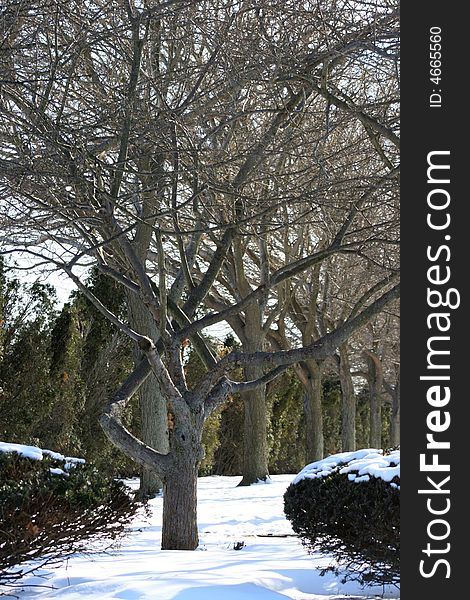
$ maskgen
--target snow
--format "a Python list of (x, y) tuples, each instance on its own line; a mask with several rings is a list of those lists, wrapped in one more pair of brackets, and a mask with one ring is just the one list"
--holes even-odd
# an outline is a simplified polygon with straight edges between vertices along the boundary
[(50, 468), (50, 473), (56, 475), (63, 475), (68, 476), (68, 473), (59, 468)]
[(395, 477), (400, 478), (400, 451), (396, 450), (384, 455), (382, 449), (363, 449), (353, 452), (345, 452), (332, 455), (324, 459), (308, 464), (295, 478), (293, 482), (295, 484), (304, 479), (312, 479), (324, 477), (338, 471), (342, 474), (348, 474), (348, 479), (357, 483), (369, 481), (371, 476), (376, 478), (380, 478), (386, 482), (390, 483), (394, 488), (399, 489), (399, 485), (392, 481)]
[(64, 470), (69, 470), (76, 467), (77, 464), (84, 464), (85, 460), (83, 459), (71, 457), (66, 457), (64, 460), (66, 461), (64, 465)]
[[(123, 540), (120, 548), (115, 551), (91, 555), (74, 555), (59, 569), (43, 569), (35, 576), (27, 576), (23, 582), (29, 586), (23, 591), (15, 591), (16, 597), (23, 599), (45, 599), (82, 600), (90, 598), (101, 600), (119, 599), (128, 600), (307, 600), (338, 600), (347, 596), (352, 600), (371, 598), (399, 598), (399, 591), (394, 587), (372, 587), (364, 589), (356, 582), (340, 583), (344, 570), (337, 576), (330, 573), (320, 577), (320, 570), (331, 564), (329, 556), (318, 554), (309, 555), (295, 536), (283, 512), (283, 495), (294, 475), (273, 475), (269, 485), (259, 484), (247, 487), (237, 487), (241, 477), (205, 477), (198, 480), (198, 513), (200, 545), (197, 551), (160, 551), (162, 498), (158, 497), (150, 502), (151, 516), (137, 518), (128, 537)], [(235, 550), (234, 545), (241, 542), (245, 543), (241, 550)], [(137, 488), (138, 480), (131, 480), (128, 484)], [(28, 587), (34, 583), (44, 587)]]
[(55, 460), (61, 461), (65, 460), (65, 459), (64, 455), (61, 454), (48, 449), (42, 449), (42, 453), (43, 455), (47, 455), (51, 458)]
[(26, 458), (37, 460), (42, 460), (44, 456), (48, 456), (54, 460), (66, 462), (64, 466), (66, 470), (73, 467), (77, 464), (84, 464), (86, 459), (74, 457), (67, 457), (59, 453), (46, 449), (42, 449), (38, 447), (0, 441), (0, 452), (9, 453), (16, 453)]
[(19, 444), (14, 443), (0, 442), (0, 452), (9, 453), (17, 453), (26, 458), (37, 460), (42, 460), (43, 456), (43, 453), (41, 449), (34, 446), (30, 446)]

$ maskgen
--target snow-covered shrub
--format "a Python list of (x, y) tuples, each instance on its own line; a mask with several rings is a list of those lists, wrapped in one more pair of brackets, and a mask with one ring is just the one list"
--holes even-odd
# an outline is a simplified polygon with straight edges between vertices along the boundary
[[(121, 483), (100, 474), (95, 467), (80, 459), (65, 457), (59, 454), (38, 448), (0, 442), (0, 520), (1, 524), (0, 549), (0, 583), (16, 582), (25, 573), (43, 564), (60, 561), (72, 552), (85, 550), (87, 541), (92, 537), (96, 539), (114, 539), (122, 533), (139, 506), (131, 497), (127, 488)], [(19, 565), (34, 559), (41, 559), (32, 566), (24, 568)]]
[(306, 466), (296, 477), (284, 495), (285, 512), (293, 527), (309, 550), (330, 553), (340, 565), (347, 565), (363, 583), (395, 583), (399, 580), (400, 452), (396, 451), (383, 455), (381, 450), (367, 449), (336, 454)]

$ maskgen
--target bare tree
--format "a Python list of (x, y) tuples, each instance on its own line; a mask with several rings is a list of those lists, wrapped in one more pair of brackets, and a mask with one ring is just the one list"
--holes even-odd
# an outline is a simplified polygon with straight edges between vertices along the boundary
[[(0, 107), (2, 224), (5, 232), (2, 245), (4, 253), (21, 253), (39, 266), (63, 270), (101, 313), (136, 343), (142, 358), (109, 403), (99, 422), (112, 442), (141, 465), (156, 473), (164, 482), (162, 548), (193, 549), (197, 546), (196, 499), (197, 470), (202, 457), (201, 437), (204, 421), (231, 393), (252, 393), (301, 360), (321, 362), (399, 295), (399, 286), (391, 283), (369, 294), (351, 317), (305, 346), (273, 352), (259, 344), (216, 358), (200, 333), (209, 326), (239, 318), (247, 323), (255, 314), (255, 332), (263, 312), (283, 284), (339, 252), (372, 253), (372, 249), (396, 243), (390, 232), (397, 218), (387, 213), (384, 224), (374, 217), (396, 209), (396, 197), (389, 184), (396, 181), (395, 155), (398, 143), (396, 109), (387, 69), (376, 72), (377, 56), (393, 64), (398, 20), (396, 6), (361, 4), (352, 12), (347, 3), (309, 3), (299, 11), (297, 2), (252, 3), (219, 1), (113, 2), (54, 2), (10, 3), (4, 13)], [(321, 247), (307, 246), (303, 255), (282, 254), (263, 276), (263, 242), (251, 259), (259, 275), (249, 274), (250, 265), (239, 262), (262, 236), (303, 218), (306, 225), (319, 216), (314, 194), (322, 189), (322, 203), (337, 215), (323, 224), (329, 242)], [(168, 449), (153, 448), (127, 431), (121, 419), (126, 404), (151, 376), (153, 389), (175, 418)], [(80, 269), (92, 265), (127, 289), (130, 311), (128, 324), (108, 310), (82, 282)], [(182, 354), (189, 339), (207, 367), (207, 373), (190, 389), (185, 379)], [(249, 285), (229, 298), (219, 282), (231, 267), (244, 272)], [(356, 130), (355, 159), (340, 182), (352, 146), (340, 143), (342, 126), (351, 134)], [(365, 73), (374, 72), (374, 100), (368, 109)], [(267, 185), (280, 158), (286, 170), (278, 174), (278, 186)], [(370, 165), (370, 145), (381, 160), (377, 173)], [(246, 381), (236, 382), (230, 378), (234, 369), (244, 369)], [(224, 305), (206, 309), (217, 289)], [(313, 152), (304, 135), (309, 131), (316, 132)], [(328, 168), (320, 186), (312, 185), (317, 173)], [(323, 130), (309, 118), (321, 114)], [(304, 217), (290, 206), (307, 207)], [(286, 207), (273, 213), (273, 205)]]
[[(342, 443), (343, 451), (355, 449), (356, 445), (356, 392), (353, 378), (362, 377), (367, 379), (370, 395), (370, 446), (381, 447), (382, 424), (381, 417), (381, 397), (383, 385), (383, 368), (381, 360), (377, 355), (378, 347), (382, 348), (389, 344), (390, 329), (384, 328), (378, 330), (375, 326), (375, 335), (369, 335), (362, 332), (353, 336), (349, 342), (339, 347), (336, 358), (342, 391)], [(358, 264), (351, 263), (343, 272), (347, 278), (346, 282), (336, 278), (337, 290), (337, 299), (340, 303), (336, 310), (336, 326), (357, 314), (368, 300), (398, 278), (397, 259), (391, 261), (388, 253), (386, 263), (379, 264), (376, 258), (372, 263), (368, 260), (368, 269), (358, 271)]]

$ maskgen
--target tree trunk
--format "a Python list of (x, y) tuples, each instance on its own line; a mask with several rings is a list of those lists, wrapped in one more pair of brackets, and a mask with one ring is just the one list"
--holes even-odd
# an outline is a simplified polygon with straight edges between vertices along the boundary
[(342, 393), (342, 452), (356, 450), (356, 398), (352, 379), (347, 346), (343, 345), (339, 349), (340, 360), (339, 365), (339, 374)]
[(164, 485), (163, 506), (162, 550), (194, 550), (198, 547), (197, 510), (197, 486), (198, 462), (194, 457), (188, 456), (181, 459), (165, 477)]
[[(146, 444), (164, 454), (168, 453), (169, 449), (168, 438), (168, 420), (166, 403), (160, 395), (159, 390), (153, 375), (150, 375), (148, 379), (143, 383), (139, 391), (141, 420), (141, 438)], [(149, 469), (144, 467), (141, 472), (141, 477), (139, 495), (142, 498), (153, 498), (162, 488), (162, 482), (155, 472)]]
[[(167, 454), (169, 450), (168, 429), (168, 419), (166, 401), (161, 395), (159, 388), (152, 373), (141, 386), (138, 393), (139, 397), (141, 421), (141, 440), (147, 445), (163, 454)], [(159, 335), (154, 321), (139, 297), (132, 293), (127, 293), (127, 299), (129, 320), (131, 325), (135, 330), (156, 340)], [(162, 482), (155, 472), (144, 466), (141, 471), (141, 479), (139, 493), (140, 498), (152, 498), (162, 489)], [(136, 347), (135, 356), (136, 365), (141, 360), (142, 355)]]
[(370, 429), (369, 444), (371, 448), (381, 448), (382, 421), (381, 418), (381, 404), (380, 397), (375, 382), (369, 385), (370, 391)]
[[(259, 481), (264, 481), (269, 478), (268, 465), (266, 397), (266, 386), (263, 385), (252, 391), (240, 394), (244, 404), (243, 461), (243, 478), (239, 485), (250, 485)], [(239, 336), (242, 341), (243, 351), (248, 352), (256, 352), (264, 349), (265, 333), (262, 327), (262, 312), (258, 304), (254, 304), (247, 308), (245, 315), (245, 325), (241, 331)], [(244, 368), (245, 381), (255, 380), (264, 375), (263, 366), (247, 364)]]
[(188, 407), (180, 406), (180, 410), (175, 412), (175, 424), (170, 437), (171, 455), (175, 460), (166, 472), (164, 478), (162, 541), (162, 550), (194, 550), (198, 547), (197, 510), (197, 490), (198, 468), (204, 454), (201, 441), (204, 421), (203, 411), (194, 411)]
[(399, 377), (392, 396), (392, 406), (390, 424), (390, 446), (398, 446), (400, 443), (400, 377)]
[(379, 358), (372, 353), (368, 353), (368, 380), (369, 388), (370, 410), (370, 432), (369, 443), (371, 448), (381, 448), (382, 442), (382, 401), (381, 397), (383, 384), (383, 377), (382, 366)]
[(356, 446), (359, 448), (364, 448), (369, 446), (370, 415), (370, 409), (369, 402), (364, 398), (360, 398), (356, 400), (356, 411), (357, 415), (356, 422), (356, 434), (357, 442)]
[[(243, 467), (243, 478), (239, 485), (250, 485), (259, 481), (264, 481), (269, 478), (267, 459), (267, 438), (265, 390), (265, 386), (260, 386), (255, 390), (240, 394), (244, 403), (244, 444)], [(263, 375), (263, 369), (258, 366), (247, 366), (245, 369), (245, 375), (248, 381), (256, 379)]]
[(322, 392), (321, 369), (319, 364), (315, 361), (305, 361), (306, 369), (308, 373), (306, 382), (304, 386), (305, 393), (304, 398), (304, 410), (306, 434), (306, 461), (309, 463), (322, 459), (324, 452), (323, 425), (322, 402)]

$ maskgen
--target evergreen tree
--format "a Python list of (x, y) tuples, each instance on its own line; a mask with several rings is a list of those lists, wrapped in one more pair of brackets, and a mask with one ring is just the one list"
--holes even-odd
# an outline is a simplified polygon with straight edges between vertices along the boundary
[(50, 355), (50, 333), (54, 316), (55, 292), (51, 286), (38, 283), (23, 284), (16, 278), (9, 276), (5, 263), (0, 260), (0, 355), (1, 359), (0, 366), (0, 437), (13, 442), (32, 443), (37, 442), (39, 425), (53, 403), (53, 396), (49, 373)]
[[(82, 336), (81, 359), (78, 366), (84, 390), (84, 399), (78, 431), (84, 456), (92, 461), (103, 471), (121, 475), (138, 475), (138, 467), (114, 447), (109, 442), (98, 423), (98, 418), (102, 414), (103, 408), (117, 386), (121, 384), (132, 364), (132, 346), (129, 340), (119, 332), (115, 328), (80, 292), (74, 292), (71, 297), (78, 317), (79, 327)], [(96, 271), (91, 271), (87, 284), (97, 298), (113, 312), (118, 315), (125, 315), (125, 299), (121, 289), (108, 278), (102, 276)], [(136, 398), (128, 408), (126, 415), (126, 425), (137, 433), (140, 427)]]
[(58, 451), (66, 453), (82, 453), (80, 438), (78, 430), (84, 407), (85, 391), (80, 371), (83, 339), (79, 318), (76, 307), (70, 304), (66, 304), (55, 321), (51, 332), (50, 347), (50, 366), (49, 373), (53, 399), (48, 411), (37, 427), (37, 433), (43, 444)]

